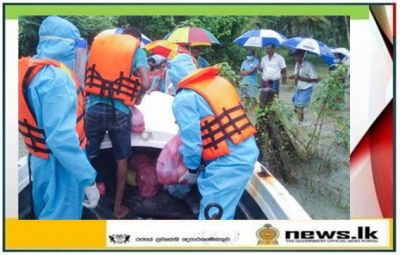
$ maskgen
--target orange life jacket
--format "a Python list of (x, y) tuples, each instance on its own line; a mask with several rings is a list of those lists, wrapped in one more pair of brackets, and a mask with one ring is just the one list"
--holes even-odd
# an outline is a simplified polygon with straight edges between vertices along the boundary
[(135, 53), (140, 44), (139, 40), (130, 35), (114, 34), (107, 34), (103, 35), (99, 35), (94, 41), (91, 48), (86, 74), (85, 90), (86, 94), (93, 94), (103, 97), (107, 97), (114, 101), (114, 99), (123, 100), (124, 104), (129, 106), (133, 104), (141, 88), (141, 82), (140, 78), (131, 74), (132, 61)]
[(48, 160), (50, 154), (52, 153), (46, 144), (46, 137), (45, 130), (38, 127), (35, 115), (30, 104), (29, 106), (26, 92), (30, 83), (36, 74), (45, 66), (50, 65), (62, 69), (74, 80), (78, 96), (77, 118), (76, 125), (76, 130), (80, 143), (81, 149), (85, 148), (87, 140), (84, 131), (84, 121), (83, 114), (84, 116), (83, 96), (77, 79), (73, 72), (71, 72), (69, 68), (60, 62), (48, 59), (32, 59), (29, 57), (19, 59), (19, 115), (18, 119), (19, 127), (19, 131), (22, 135), (28, 150), (31, 154)]
[(212, 160), (222, 156), (230, 154), (227, 139), (230, 139), (236, 146), (244, 140), (250, 137), (256, 133), (256, 129), (252, 125), (246, 115), (245, 111), (240, 102), (240, 98), (235, 89), (229, 81), (217, 75), (220, 70), (217, 66), (207, 68), (199, 69), (190, 74), (177, 85), (180, 89), (184, 88), (193, 90), (202, 96), (207, 101), (215, 115), (211, 115), (204, 118), (200, 121), (201, 129), (203, 151), (202, 152), (202, 158), (205, 160)]

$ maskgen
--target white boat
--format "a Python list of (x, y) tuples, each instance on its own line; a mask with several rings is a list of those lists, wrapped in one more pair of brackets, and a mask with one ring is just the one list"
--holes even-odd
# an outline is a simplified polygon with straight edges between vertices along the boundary
[[(261, 164), (257, 161), (253, 174), (237, 208), (235, 219), (258, 219), (281, 220), (307, 220), (312, 219), (302, 207), (277, 179)], [(164, 146), (178, 131), (178, 127), (175, 123), (172, 111), (172, 105), (173, 97), (159, 92), (153, 92), (146, 97), (138, 108), (144, 115), (146, 130), (141, 134), (132, 134), (131, 138), (132, 150), (158, 155)], [(167, 191), (162, 189), (156, 197), (151, 199), (141, 198), (133, 188), (127, 188), (124, 198), (124, 203), (130, 203), (135, 213), (127, 218), (132, 219), (197, 219), (197, 214), (188, 204), (198, 203), (199, 197), (194, 198), (191, 202), (170, 197)], [(30, 212), (30, 184), (26, 156), (19, 160), (19, 219), (29, 218)], [(106, 134), (101, 147), (101, 160), (99, 164), (105, 166), (114, 164), (111, 149), (111, 142)], [(104, 201), (102, 210), (84, 211), (83, 219), (112, 219), (111, 210)], [(110, 200), (114, 199), (111, 195)]]

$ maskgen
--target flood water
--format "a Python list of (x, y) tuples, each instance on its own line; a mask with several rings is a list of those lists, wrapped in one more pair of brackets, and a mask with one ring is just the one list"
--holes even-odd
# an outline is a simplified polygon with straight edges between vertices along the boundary
[[(350, 215), (350, 153), (349, 149), (335, 143), (334, 139), (335, 133), (334, 122), (327, 120), (322, 125), (321, 140), (318, 146), (319, 153), (325, 156), (330, 147), (329, 157), (331, 162), (329, 166), (324, 165), (319, 169), (322, 160), (317, 159), (294, 165), (293, 169), (297, 174), (297, 183), (282, 183), (303, 207), (313, 219), (349, 219)], [(281, 89), (279, 98), (288, 105), (292, 106), (292, 99), (294, 88), (292, 84), (281, 84)], [(316, 119), (313, 115), (310, 109), (305, 109), (305, 125), (301, 127), (304, 131), (305, 136), (313, 130)], [(337, 115), (348, 118), (349, 114), (349, 98), (346, 99), (347, 105), (341, 111), (332, 111)], [(263, 163), (268, 165), (268, 161)]]

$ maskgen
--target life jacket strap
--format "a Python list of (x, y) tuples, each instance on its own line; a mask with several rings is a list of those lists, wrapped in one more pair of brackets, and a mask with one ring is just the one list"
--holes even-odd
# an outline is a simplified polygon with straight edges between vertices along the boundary
[[(222, 113), (211, 121), (205, 120), (201, 128), (202, 133), (206, 130), (208, 131), (202, 136), (202, 140), (211, 139), (211, 142), (203, 146), (203, 149), (208, 149), (206, 148), (214, 147), (214, 149), (218, 149), (218, 144), (236, 134), (241, 134), (243, 130), (253, 125), (249, 121), (245, 124), (240, 127), (237, 126), (236, 123), (244, 119), (247, 119), (243, 106), (239, 103), (240, 104), (227, 110), (226, 108), (222, 108)], [(236, 111), (241, 111), (244, 113), (233, 119), (232, 120), (231, 114)], [(227, 134), (226, 129), (231, 126), (235, 129)], [(224, 134), (219, 139), (215, 139), (216, 135), (221, 132)], [(223, 126), (221, 122), (223, 118), (227, 118), (228, 120)], [(217, 124), (218, 128), (211, 129)]]
[(46, 145), (45, 139), (41, 138), (42, 137), (34, 136), (31, 131), (44, 135), (44, 131), (43, 129), (39, 129), (30, 125), (25, 118), (24, 121), (19, 121), (19, 123), (20, 127), (25, 127), (27, 131), (28, 132), (24, 132), (21, 128), (19, 128), (19, 131), (23, 137), (30, 139), (31, 143), (32, 144), (25, 143), (27, 147), (37, 152), (45, 153), (49, 154), (53, 153), (48, 149), (41, 148), (36, 144), (41, 144)]
[[(138, 93), (140, 88), (140, 84), (139, 80), (134, 80), (129, 77), (124, 76), (124, 73), (121, 71), (118, 79), (112, 81), (110, 80), (104, 79), (98, 71), (96, 71), (96, 64), (93, 64), (92, 67), (87, 68), (86, 73), (86, 86), (91, 87), (89, 88), (95, 87), (100, 89), (100, 92), (97, 94), (101, 97), (113, 97), (113, 95), (118, 95), (122, 94), (128, 96), (132, 101)], [(133, 85), (127, 85), (129, 84), (134, 84)], [(108, 92), (108, 95), (105, 93)]]

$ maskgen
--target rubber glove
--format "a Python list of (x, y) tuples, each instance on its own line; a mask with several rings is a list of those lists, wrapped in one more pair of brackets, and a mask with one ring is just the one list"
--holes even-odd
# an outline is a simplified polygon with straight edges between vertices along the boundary
[(198, 172), (194, 174), (189, 172), (188, 170), (179, 178), (178, 182), (182, 184), (192, 184), (196, 182), (199, 174)]
[(84, 202), (82, 203), (84, 207), (88, 208), (89, 209), (94, 209), (97, 205), (100, 198), (99, 189), (98, 191), (97, 186), (95, 182), (93, 185), (85, 187), (84, 191), (85, 191), (86, 198)]

